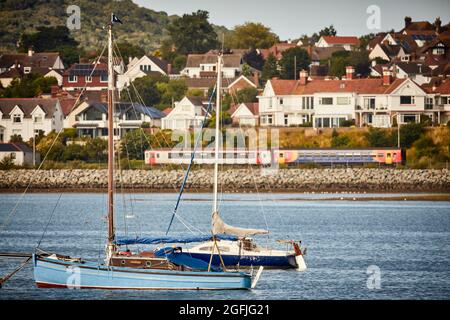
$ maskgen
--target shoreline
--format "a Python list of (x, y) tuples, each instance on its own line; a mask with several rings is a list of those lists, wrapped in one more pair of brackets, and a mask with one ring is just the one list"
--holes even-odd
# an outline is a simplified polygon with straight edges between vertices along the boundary
[[(281, 201), (450, 201), (450, 194), (448, 191), (440, 191), (418, 192), (413, 190), (395, 191), (373, 191), (349, 190), (345, 191), (341, 190), (325, 190), (321, 191), (301, 190), (291, 190), (282, 189), (278, 190), (259, 190), (259, 194), (299, 194), (291, 198), (279, 199)], [(42, 188), (34, 189), (27, 189), (27, 193), (33, 194), (52, 193), (58, 194), (61, 193), (65, 194), (76, 193), (84, 194), (91, 193), (106, 193), (106, 188), (54, 188), (46, 189)], [(123, 188), (124, 193), (146, 194), (159, 193), (175, 194), (179, 192), (172, 189), (165, 189)], [(26, 189), (12, 189), (0, 188), (0, 194), (22, 194)], [(189, 194), (200, 194), (211, 193), (211, 189), (198, 189), (196, 190), (188, 190), (183, 193)], [(232, 191), (225, 191), (224, 194), (256, 194), (256, 191), (244, 190)], [(302, 197), (301, 194), (309, 195), (319, 195), (324, 196), (319, 198)], [(377, 195), (372, 197), (371, 194), (382, 194), (383, 196)], [(192, 201), (192, 199), (186, 199), (186, 201)], [(224, 201), (235, 201), (228, 199)], [(273, 201), (272, 199), (267, 201)]]

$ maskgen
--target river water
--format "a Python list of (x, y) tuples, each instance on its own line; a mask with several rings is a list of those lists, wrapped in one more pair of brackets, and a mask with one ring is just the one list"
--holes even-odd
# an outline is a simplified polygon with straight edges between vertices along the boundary
[[(263, 246), (277, 246), (276, 239), (301, 239), (307, 248), (306, 262), (309, 268), (306, 272), (265, 270), (255, 291), (182, 291), (117, 291), (50, 289), (37, 289), (34, 284), (31, 263), (14, 276), (0, 291), (0, 299), (253, 299), (450, 299), (450, 202), (412, 201), (369, 201), (353, 200), (353, 197), (382, 196), (371, 194), (344, 196), (344, 200), (326, 200), (327, 195), (313, 194), (223, 194), (219, 208), (225, 221), (236, 226), (258, 228), (269, 228), (270, 236), (257, 236), (257, 242)], [(20, 194), (0, 194), (0, 251), (32, 252), (39, 242), (42, 249), (95, 260), (102, 260), (107, 228), (105, 220), (107, 200), (105, 194), (51, 193), (47, 194), (27, 194), (22, 199)], [(173, 194), (123, 194), (116, 197), (117, 234), (142, 235), (163, 235), (167, 228), (177, 195)], [(210, 223), (211, 194), (186, 194), (179, 210), (187, 227), (176, 218), (169, 234), (182, 235), (208, 231)], [(20, 259), (0, 259), (0, 277), (4, 276), (20, 263)]]

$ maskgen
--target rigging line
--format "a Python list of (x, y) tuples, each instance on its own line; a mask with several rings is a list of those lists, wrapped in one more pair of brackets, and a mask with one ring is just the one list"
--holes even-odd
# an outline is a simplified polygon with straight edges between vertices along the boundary
[[(255, 187), (257, 193), (258, 199), (265, 223), (267, 230), (269, 231), (269, 228), (264, 208), (259, 191), (256, 181), (254, 171), (253, 173), (253, 168), (250, 163), (248, 161), (247, 165), (250, 169), (252, 177)], [(231, 95), (230, 93), (233, 102), (235, 101), (234, 98), (234, 94), (236, 97), (236, 102), (238, 102), (237, 95), (237, 93), (233, 90), (231, 90)], [(240, 122), (239, 123), (239, 128), (242, 133), (244, 131)], [(226, 80), (228, 84), (229, 85), (230, 85), (228, 77)], [(268, 232), (267, 238), (271, 237), (270, 236)], [(247, 151), (250, 152), (250, 150)]]
[(55, 212), (57, 207), (58, 207), (60, 200), (62, 196), (62, 193), (60, 193), (56, 203), (51, 213), (46, 225), (39, 241), (38, 242), (37, 246), (36, 246), (35, 250), (38, 249), (45, 235), (52, 218)]
[[(145, 103), (139, 93), (133, 82), (131, 82), (131, 84), (133, 87), (138, 99), (139, 99), (141, 103), (145, 106)], [(162, 141), (163, 139), (165, 143), (168, 147), (170, 145), (165, 136), (163, 132), (162, 137)], [(163, 149), (162, 145), (156, 135), (155, 134), (156, 140), (157, 142), (161, 149), (162, 147)], [(179, 190), (178, 189), (175, 184), (176, 183), (171, 183), (174, 190), (175, 191)], [(179, 164), (178, 166), (183, 172), (184, 170), (182, 164)], [(150, 147), (151, 147), (151, 144), (147, 137), (144, 135), (148, 142)], [(194, 186), (195, 191), (198, 191), (196, 187)], [(173, 168), (175, 167), (171, 165), (170, 167)], [(141, 131), (143, 131), (143, 130), (141, 127)]]
[[(13, 208), (11, 210), (6, 217), (4, 221), (0, 226), (0, 230), (2, 230), (9, 225), (9, 223), (13, 216), (17, 211), (18, 206), (21, 204), (26, 194), (31, 186), (34, 179), (42, 167), (56, 142), (61, 134), (64, 130), (64, 126), (62, 126), (55, 137), (50, 146), (43, 159), (36, 170), (33, 173), (28, 184)], [(78, 96), (71, 109), (73, 112), (74, 107), (79, 101), (82, 94), (87, 89), (87, 82), (84, 87)], [(98, 63), (95, 63), (93, 70), (92, 70), (90, 75), (91, 77), (96, 68)], [(97, 62), (100, 60), (101, 56), (99, 56)], [(101, 54), (102, 55), (105, 49), (105, 47)]]
[(204, 119), (202, 123), (202, 127), (200, 129), (200, 133), (197, 137), (197, 139), (195, 142), (194, 148), (191, 153), (191, 157), (189, 165), (186, 171), (184, 179), (180, 189), (176, 204), (168, 227), (166, 231), (166, 235), (167, 235), (170, 229), (179, 206), (189, 174), (192, 167), (197, 149), (202, 136), (201, 133), (204, 128), (212, 105), (212, 101), (214, 94), (216, 90), (216, 86), (211, 95), (208, 103), (208, 107), (205, 114)]

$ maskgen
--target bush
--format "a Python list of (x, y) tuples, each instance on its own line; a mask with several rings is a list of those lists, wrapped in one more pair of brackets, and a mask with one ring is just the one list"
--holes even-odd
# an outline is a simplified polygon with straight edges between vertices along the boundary
[(14, 156), (12, 155), (7, 155), (9, 156), (5, 156), (0, 162), (0, 170), (7, 170), (11, 169), (15, 167), (14, 160)]
[(408, 148), (412, 146), (415, 141), (419, 139), (424, 132), (424, 128), (423, 124), (413, 123), (409, 123), (400, 127), (400, 132), (401, 146), (404, 148)]

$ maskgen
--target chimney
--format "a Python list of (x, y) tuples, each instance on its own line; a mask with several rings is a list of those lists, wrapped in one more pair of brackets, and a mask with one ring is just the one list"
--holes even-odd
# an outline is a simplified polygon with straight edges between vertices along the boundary
[(405, 24), (405, 28), (407, 28), (411, 25), (412, 21), (411, 17), (407, 16), (404, 18)]
[(392, 82), (392, 74), (387, 67), (383, 67), (383, 85), (390, 85)]
[(33, 47), (32, 46), (28, 48), (28, 55), (29, 57), (33, 56), (34, 52)]
[(354, 72), (355, 70), (353, 66), (346, 66), (346, 80), (352, 80), (353, 78)]
[(259, 87), (259, 72), (255, 71), (253, 74), (253, 81), (256, 86)]
[(301, 70), (299, 74), (299, 77), (300, 85), (306, 85), (308, 77), (308, 72), (305, 70)]
[(167, 66), (167, 73), (168, 75), (172, 74), (172, 64), (169, 63)]
[(57, 96), (59, 90), (59, 87), (56, 85), (52, 86), (51, 87), (51, 94), (52, 98), (58, 97)]

